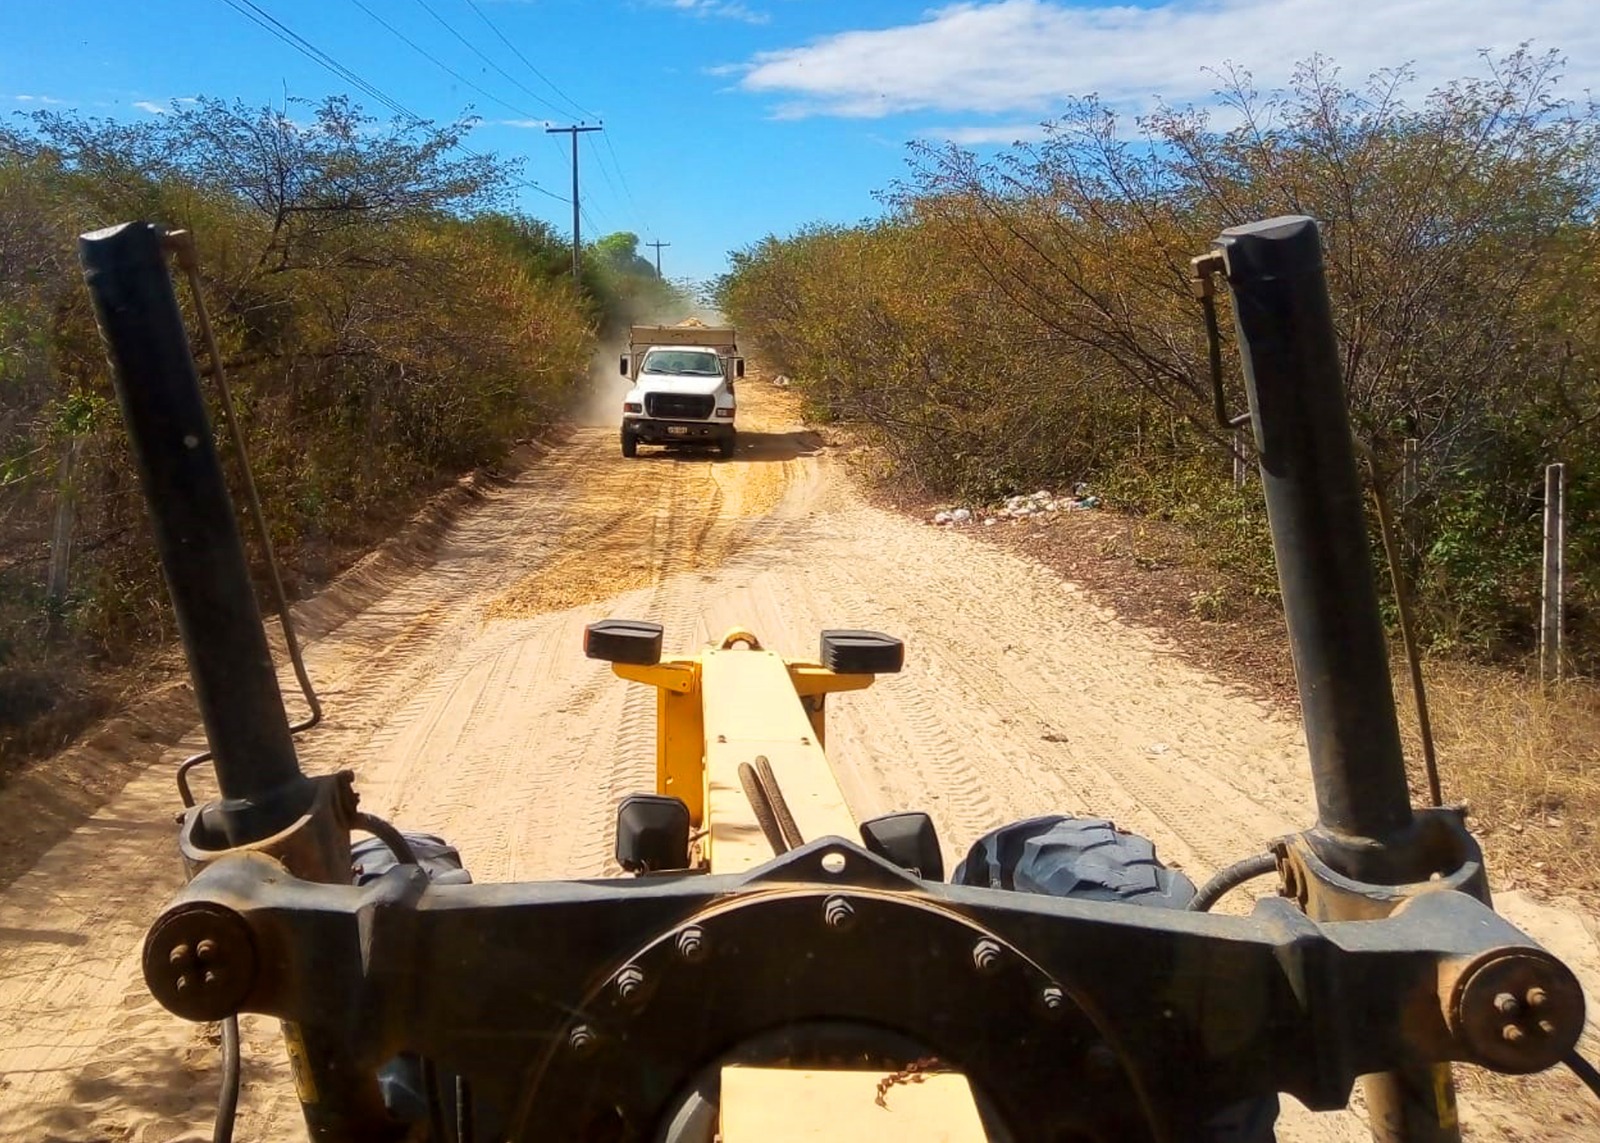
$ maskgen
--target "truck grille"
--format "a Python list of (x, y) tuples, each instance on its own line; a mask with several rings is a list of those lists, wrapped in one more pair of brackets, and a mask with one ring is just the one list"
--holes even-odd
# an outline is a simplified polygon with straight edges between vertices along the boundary
[(711, 395), (655, 393), (644, 395), (645, 411), (650, 417), (669, 419), (673, 418), (702, 420), (712, 416), (715, 404), (715, 397)]

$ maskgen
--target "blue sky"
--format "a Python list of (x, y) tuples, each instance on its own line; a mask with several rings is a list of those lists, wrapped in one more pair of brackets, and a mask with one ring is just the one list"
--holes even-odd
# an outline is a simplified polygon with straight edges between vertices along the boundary
[[(1353, 77), (1410, 62), (1422, 86), (1481, 70), (1478, 51), (1503, 52), (1526, 40), (1567, 54), (1570, 92), (1600, 88), (1600, 25), (1588, 0), (1181, 0), (1104, 4), (1083, 0), (1000, 0), (947, 4), (890, 0), (160, 0), (135, 6), (114, 0), (0, 0), (0, 110), (56, 109), (127, 118), (157, 114), (173, 100), (205, 94), (258, 103), (350, 91), (371, 109), (374, 102), (240, 13), (265, 13), (418, 116), (446, 122), (470, 111), (483, 119), (470, 140), (473, 148), (525, 158), (524, 176), (565, 199), (570, 183), (566, 137), (546, 136), (543, 124), (603, 120), (607, 132), (581, 141), (585, 238), (623, 229), (672, 244), (661, 253), (667, 276), (705, 279), (723, 270), (727, 251), (813, 221), (851, 222), (878, 212), (874, 194), (905, 173), (906, 142), (929, 137), (986, 147), (1029, 136), (1071, 96), (1094, 92), (1128, 112), (1146, 109), (1157, 95), (1178, 103), (1207, 102), (1215, 80), (1204, 69), (1232, 62), (1250, 68), (1263, 88), (1284, 82), (1295, 60), (1320, 50)], [(520, 207), (569, 230), (570, 206), (527, 190)]]

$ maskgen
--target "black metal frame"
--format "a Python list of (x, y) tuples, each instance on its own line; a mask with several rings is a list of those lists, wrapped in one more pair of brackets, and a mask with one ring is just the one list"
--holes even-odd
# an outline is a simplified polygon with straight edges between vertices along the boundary
[[(204, 869), (151, 932), (145, 957), (152, 984), (168, 1006), (192, 1019), (214, 1019), (222, 1010), (258, 1012), (337, 1033), (356, 1066), (373, 1069), (405, 1050), (469, 1079), (489, 1138), (646, 1138), (700, 1070), (759, 1034), (786, 1025), (840, 1019), (901, 1034), (959, 1067), (991, 1102), (1016, 1139), (1190, 1140), (1210, 1115), (1247, 1097), (1287, 1091), (1317, 1110), (1344, 1107), (1356, 1076), (1455, 1058), (1490, 1064), (1456, 1029), (1455, 983), (1482, 965), (1511, 955), (1536, 968), (1550, 990), (1576, 988), (1568, 972), (1485, 906), (1461, 893), (1431, 892), (1388, 920), (1315, 924), (1287, 900), (1266, 901), (1248, 919), (1138, 908), (927, 883), (841, 839), (821, 839), (744, 876), (431, 887), (420, 870), (397, 868), (364, 889), (298, 881), (266, 857), (237, 855)], [(234, 990), (216, 1007), (186, 1001), (168, 986), (173, 947), (209, 939), (219, 948), (252, 950), (230, 962)], [(842, 872), (827, 872), (827, 855), (844, 858)]]
[[(636, 880), (432, 887), (420, 868), (397, 867), (360, 889), (348, 884), (349, 831), (358, 822), (349, 775), (305, 779), (296, 762), (156, 228), (138, 223), (84, 237), (81, 251), (127, 417), (225, 800), (187, 814), (179, 844), (193, 880), (148, 934), (143, 964), (150, 988), (173, 1012), (199, 1021), (254, 1011), (282, 1017), (311, 1134), (326, 1141), (400, 1138), (377, 1096), (376, 1069), (403, 1050), (466, 1079), (486, 1138), (645, 1138), (720, 1057), (781, 1027), (843, 1022), (901, 1036), (960, 1066), (1016, 1139), (1189, 1140), (1212, 1113), (1248, 1097), (1288, 1091), (1313, 1108), (1339, 1108), (1364, 1074), (1380, 1138), (1418, 1142), (1458, 1138), (1443, 1061), (1468, 1060), (1511, 1073), (1550, 1067), (1577, 1042), (1584, 1002), (1573, 973), (1489, 910), (1480, 854), (1456, 815), (1409, 806), (1315, 223), (1295, 217), (1229, 230), (1217, 242), (1232, 291), (1312, 759), (1320, 826), (1274, 845), (1289, 899), (1262, 901), (1249, 919), (1063, 900), (924, 882), (841, 838), (814, 841), (738, 878), (662, 874)], [(1507, 1015), (1506, 997), (1539, 997), (1538, 1019)]]

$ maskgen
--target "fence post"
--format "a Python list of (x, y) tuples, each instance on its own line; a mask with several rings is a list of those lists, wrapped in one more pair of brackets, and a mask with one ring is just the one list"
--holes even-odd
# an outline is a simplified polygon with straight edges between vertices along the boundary
[(1561, 680), (1563, 672), (1562, 656), (1564, 637), (1563, 599), (1565, 528), (1564, 491), (1564, 464), (1555, 463), (1547, 466), (1545, 474), (1544, 535), (1541, 622), (1539, 646), (1540, 678), (1542, 683)]
[(1415, 509), (1415, 503), (1420, 494), (1419, 465), (1419, 439), (1407, 438), (1403, 444), (1403, 462), (1401, 472), (1401, 503), (1400, 507), (1401, 523), (1409, 559), (1415, 559), (1420, 545), (1421, 534), (1420, 519)]
[(56, 511), (46, 581), (46, 592), (48, 612), (47, 628), (50, 638), (60, 635), (70, 581), (71, 548), (76, 519), (76, 468), (84, 438), (75, 435), (64, 448), (57, 476)]

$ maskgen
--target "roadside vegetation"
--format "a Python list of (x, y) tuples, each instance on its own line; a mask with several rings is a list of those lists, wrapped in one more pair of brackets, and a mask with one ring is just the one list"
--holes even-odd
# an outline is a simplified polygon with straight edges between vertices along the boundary
[[(883, 217), (854, 227), (815, 226), (738, 251), (719, 289), (721, 306), (805, 398), (814, 417), (853, 425), (876, 443), (893, 479), (930, 497), (972, 503), (1085, 481), (1115, 510), (1181, 529), (1224, 585), (1196, 599), (1207, 620), (1227, 620), (1230, 599), (1276, 600), (1276, 582), (1258, 481), (1234, 485), (1232, 440), (1213, 427), (1206, 339), (1187, 264), (1224, 228), (1281, 214), (1308, 214), (1320, 220), (1354, 430), (1376, 456), (1377, 476), (1403, 515), (1405, 561), (1424, 639), (1450, 692), (1439, 697), (1447, 788), (1452, 750), (1470, 776), (1453, 787), (1496, 815), (1553, 831), (1542, 857), (1576, 843), (1593, 855), (1600, 703), (1585, 682), (1544, 695), (1521, 674), (1536, 644), (1545, 465), (1564, 462), (1567, 482), (1567, 672), (1592, 676), (1600, 666), (1600, 476), (1600, 118), (1593, 104), (1563, 94), (1560, 58), (1520, 51), (1421, 97), (1403, 68), (1353, 86), (1325, 59), (1303, 63), (1287, 91), (1261, 94), (1244, 74), (1223, 72), (1219, 112), (1167, 107), (1134, 122), (1089, 98), (1045, 125), (1044, 139), (982, 159), (963, 148), (915, 145), (908, 178), (885, 193)], [(1227, 312), (1223, 361), (1232, 411), (1245, 407)]]
[(636, 255), (634, 235), (611, 235), (588, 249), (579, 286), (572, 282), (569, 239), (510, 209), (516, 169), (461, 146), (467, 127), (381, 124), (344, 99), (260, 109), (205, 98), (136, 124), (45, 113), (0, 127), (0, 766), (54, 747), (111, 703), (117, 670), (174, 637), (122, 425), (76, 258), (78, 233), (138, 218), (195, 233), (209, 308), (291, 590), (326, 578), (412, 513), (425, 497), (470, 468), (502, 462), (514, 444), (553, 425), (582, 387), (598, 338), (607, 327), (688, 304)]

